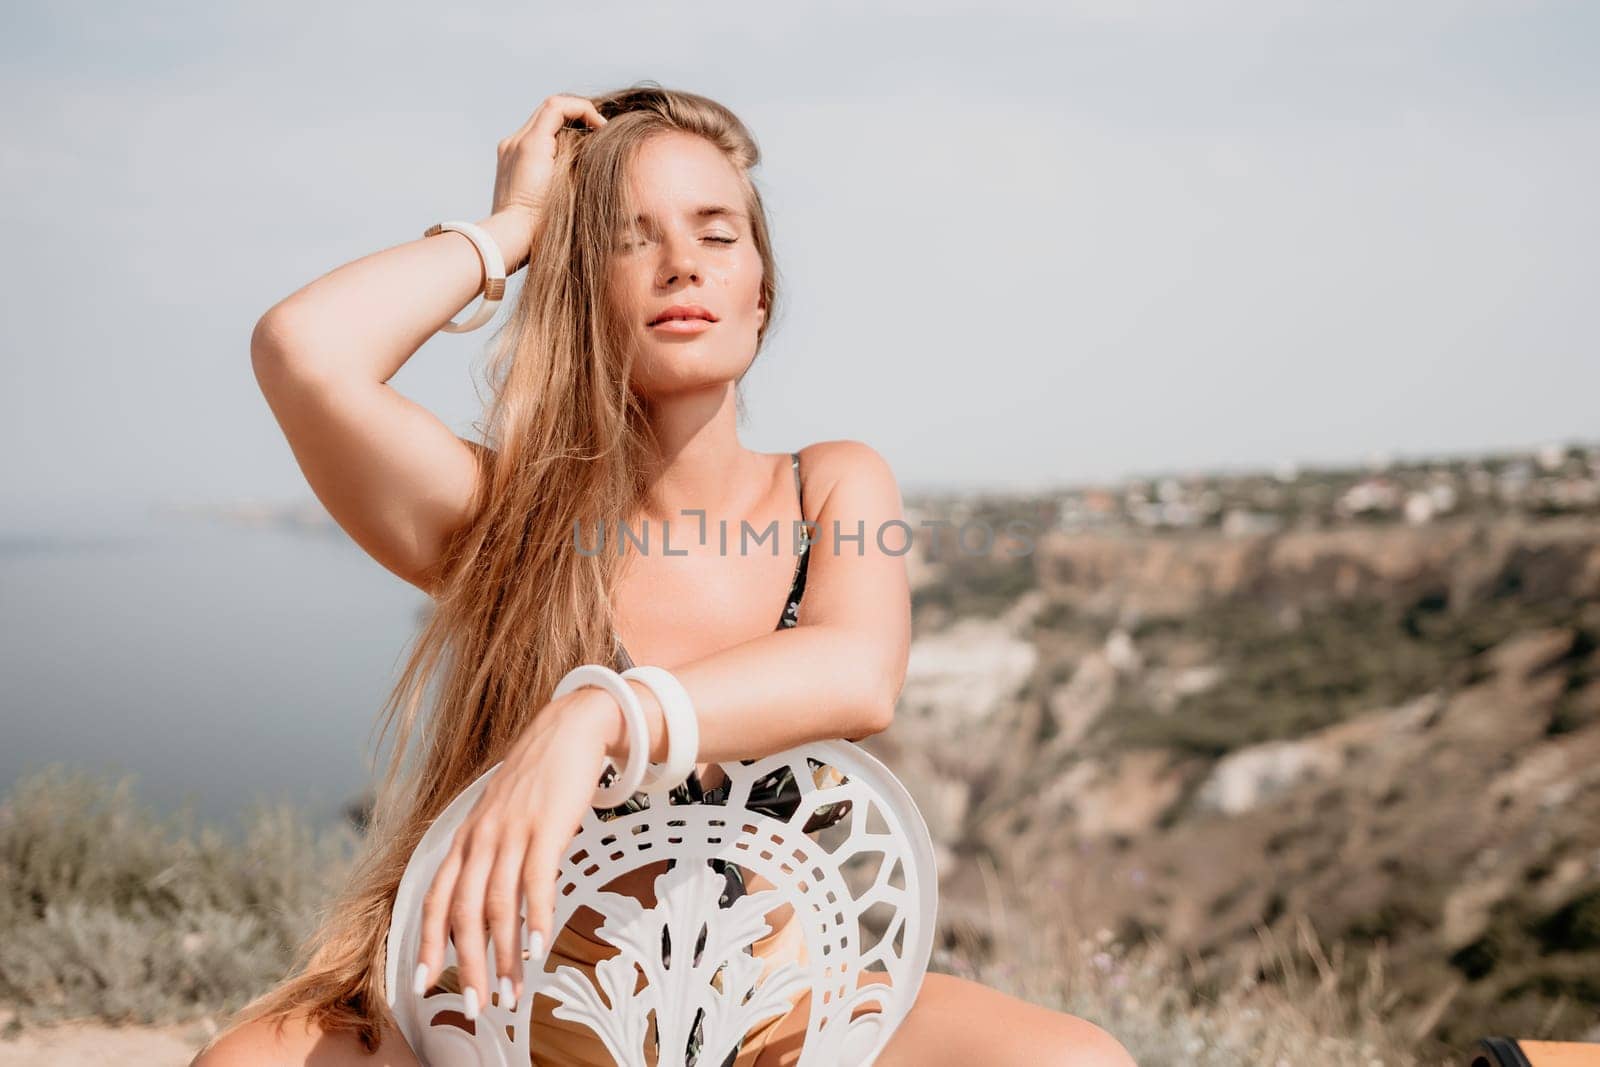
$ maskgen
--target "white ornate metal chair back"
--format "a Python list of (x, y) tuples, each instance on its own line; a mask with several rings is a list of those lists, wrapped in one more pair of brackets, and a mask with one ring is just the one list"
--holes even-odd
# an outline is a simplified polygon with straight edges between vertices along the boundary
[[(618, 1064), (644, 1067), (648, 1042), (662, 1067), (721, 1067), (753, 1027), (786, 1012), (809, 990), (809, 1015), (799, 1067), (871, 1064), (915, 1001), (932, 948), (937, 906), (937, 877), (931, 837), (907, 790), (882, 763), (849, 741), (811, 743), (758, 761), (722, 765), (730, 783), (724, 803), (715, 789), (702, 802), (661, 804), (605, 820), (589, 809), (560, 866), (554, 923), (558, 931), (584, 906), (604, 917), (594, 935), (620, 951), (593, 968), (597, 979), (551, 955), (542, 964), (526, 963), (522, 998), (512, 1006), (489, 999), (474, 1024), (440, 1015), (464, 1008), (460, 994), (441, 990), (419, 998), (409, 988), (419, 949), (422, 898), (465, 816), (498, 764), (456, 797), (424, 835), (402, 876), (388, 938), (387, 999), (406, 1038), (427, 1067), (528, 1065), (536, 1036), (528, 1026), (535, 996), (551, 997), (554, 1017), (584, 1024), (598, 1036)], [(802, 947), (777, 958), (753, 955), (750, 946), (773, 932), (769, 912), (790, 904)], [(655, 879), (656, 906), (646, 909), (635, 897), (603, 889), (618, 877), (665, 859), (675, 862)], [(723, 904), (727, 863), (758, 888)], [(766, 803), (776, 780), (789, 787), (787, 804)], [(446, 945), (446, 969), (457, 963), (453, 946)], [(698, 1030), (698, 1053), (690, 1058), (691, 1034)]]

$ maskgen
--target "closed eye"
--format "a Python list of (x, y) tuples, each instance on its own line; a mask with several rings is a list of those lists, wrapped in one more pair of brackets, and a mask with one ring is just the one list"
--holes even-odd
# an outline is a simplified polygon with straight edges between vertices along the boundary
[[(722, 243), (726, 245), (731, 245), (737, 242), (737, 238), (733, 238), (713, 235), (708, 235), (704, 240)], [(618, 251), (626, 251), (630, 250), (638, 244), (644, 243), (641, 241), (633, 241), (623, 240), (618, 243), (616, 247)]]

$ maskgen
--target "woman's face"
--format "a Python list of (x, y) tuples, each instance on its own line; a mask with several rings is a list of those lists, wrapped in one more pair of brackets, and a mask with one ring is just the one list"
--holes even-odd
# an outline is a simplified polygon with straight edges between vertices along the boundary
[[(753, 358), (765, 310), (760, 305), (763, 262), (754, 244), (745, 206), (745, 191), (732, 163), (708, 141), (692, 135), (674, 132), (655, 135), (639, 148), (630, 173), (632, 195), (639, 214), (630, 231), (619, 235), (609, 267), (611, 292), (635, 347), (633, 387), (645, 396), (660, 397), (733, 381), (744, 372)], [(669, 307), (700, 308), (714, 320), (656, 321)]]

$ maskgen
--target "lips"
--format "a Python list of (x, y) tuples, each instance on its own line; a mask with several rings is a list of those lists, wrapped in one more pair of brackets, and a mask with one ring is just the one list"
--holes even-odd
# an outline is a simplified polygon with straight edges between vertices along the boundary
[(663, 310), (650, 320), (646, 325), (654, 326), (669, 320), (703, 320), (709, 322), (717, 321), (716, 317), (704, 308), (698, 305), (673, 305)]

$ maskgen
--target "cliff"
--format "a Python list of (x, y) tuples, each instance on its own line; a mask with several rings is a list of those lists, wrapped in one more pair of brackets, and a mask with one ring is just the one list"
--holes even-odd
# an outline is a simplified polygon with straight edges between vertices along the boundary
[(1181, 979), (1200, 993), (1219, 966), (1247, 974), (1260, 965), (1260, 927), (1288, 934), (1303, 916), (1325, 941), (1344, 942), (1340, 981), (1354, 982), (1376, 955), (1391, 978), (1393, 1017), (1418, 1035), (1420, 1048), (1463, 1047), (1485, 1031), (1594, 1040), (1600, 989), (1600, 523), (1567, 519), (1353, 527), (1229, 537), (1217, 533), (1048, 535), (1031, 556), (916, 562), (917, 637), (895, 727), (875, 741), (917, 795), (940, 847), (946, 923), (983, 931), (993, 920), (991, 869), (1004, 887), (1033, 889), (1030, 922), (1112, 930), (1127, 943), (1155, 934), (1191, 960)]

